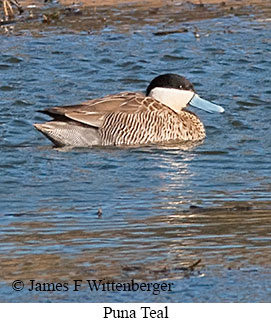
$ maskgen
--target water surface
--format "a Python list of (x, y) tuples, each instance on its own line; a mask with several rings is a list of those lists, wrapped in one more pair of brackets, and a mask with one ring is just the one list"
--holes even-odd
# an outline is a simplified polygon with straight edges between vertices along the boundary
[[(230, 15), (194, 22), (173, 22), (169, 27), (157, 22), (153, 25), (133, 23), (124, 32), (110, 25), (92, 33), (49, 30), (40, 30), (35, 34), (22, 29), (19, 34), (1, 35), (0, 50), (0, 199), (1, 301), (92, 301), (172, 301), (176, 302), (259, 301), (271, 301), (270, 270), (271, 181), (270, 168), (271, 135), (270, 76), (271, 26), (269, 13), (262, 15)], [(32, 123), (48, 120), (36, 111), (50, 106), (74, 104), (87, 99), (127, 90), (143, 91), (154, 76), (169, 72), (182, 74), (192, 81), (200, 95), (225, 107), (225, 114), (218, 115), (195, 111), (206, 125), (207, 137), (200, 145), (177, 145), (134, 148), (105, 148), (62, 150), (53, 149), (49, 141), (33, 128)], [(47, 293), (11, 290), (11, 281), (21, 279), (28, 285), (30, 279), (45, 282), (70, 282), (74, 279), (107, 279), (122, 282), (132, 280), (154, 282), (174, 282), (173, 292), (156, 295), (149, 293), (90, 293), (85, 286), (78, 294), (72, 291)], [(187, 32), (178, 32), (156, 36), (157, 31), (175, 30), (186, 28)], [(193, 271), (189, 266), (202, 259)], [(195, 29), (200, 37), (195, 38)]]

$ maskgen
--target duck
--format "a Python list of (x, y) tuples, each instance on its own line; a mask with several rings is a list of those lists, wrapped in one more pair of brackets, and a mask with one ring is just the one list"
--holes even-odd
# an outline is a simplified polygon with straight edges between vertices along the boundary
[(53, 120), (40, 124), (34, 124), (34, 127), (44, 135), (57, 147), (69, 146), (74, 147), (111, 146), (133, 146), (173, 142), (202, 141), (206, 136), (204, 125), (196, 114), (188, 110), (189, 106), (201, 109), (211, 113), (215, 112), (223, 113), (224, 109), (216, 104), (201, 98), (196, 92), (192, 83), (182, 75), (169, 73), (156, 76), (149, 84), (145, 93), (137, 92), (123, 92), (89, 100), (76, 105), (54, 107), (39, 111), (51, 117)]

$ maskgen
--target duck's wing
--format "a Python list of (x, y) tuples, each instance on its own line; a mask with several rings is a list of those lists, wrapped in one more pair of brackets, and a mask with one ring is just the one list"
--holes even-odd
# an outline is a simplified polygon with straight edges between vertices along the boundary
[(101, 127), (106, 116), (111, 113), (117, 113), (121, 112), (128, 113), (135, 113), (142, 110), (147, 109), (152, 109), (156, 105), (158, 109), (159, 104), (151, 98), (146, 97), (141, 93), (128, 92), (124, 92), (118, 94), (106, 96), (102, 98), (90, 100), (86, 101), (81, 104), (77, 105), (60, 107), (56, 107), (40, 111), (52, 117), (56, 120), (65, 120), (69, 119), (75, 121), (91, 126), (99, 128)]

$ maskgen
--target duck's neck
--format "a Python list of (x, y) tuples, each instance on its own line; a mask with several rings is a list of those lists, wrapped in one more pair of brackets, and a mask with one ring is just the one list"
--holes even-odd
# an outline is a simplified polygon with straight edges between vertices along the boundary
[(171, 88), (167, 88), (157, 87), (153, 89), (152, 89), (149, 95), (150, 96), (169, 107), (173, 110), (178, 113), (184, 108), (185, 108), (193, 97), (195, 93), (191, 91)]

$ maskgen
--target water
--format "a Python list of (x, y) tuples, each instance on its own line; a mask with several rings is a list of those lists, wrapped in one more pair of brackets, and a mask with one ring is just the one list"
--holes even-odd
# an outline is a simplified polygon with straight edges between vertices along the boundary
[[(54, 28), (32, 33), (22, 29), (18, 35), (1, 35), (0, 56), (0, 195), (1, 301), (102, 301), (161, 301), (188, 302), (271, 301), (270, 266), (271, 185), (270, 164), (271, 139), (270, 73), (271, 27), (267, 12), (262, 16), (226, 16), (194, 22), (174, 22), (169, 27), (175, 29), (186, 27), (188, 32), (154, 36), (155, 31), (166, 28), (159, 20), (151, 25), (133, 22), (123, 31), (116, 27), (109, 26), (91, 33), (80, 31), (75, 33), (63, 28), (60, 33)], [(47, 120), (37, 110), (56, 105), (74, 104), (87, 99), (127, 90), (144, 90), (153, 76), (168, 72), (183, 74), (192, 81), (200, 95), (225, 107), (225, 114), (217, 115), (196, 111), (206, 126), (207, 138), (201, 145), (176, 145), (133, 148), (105, 148), (62, 150), (53, 149), (49, 141), (33, 128), (32, 123)], [(105, 279), (123, 282), (131, 280), (153, 282), (174, 282), (173, 291), (155, 295), (145, 292), (89, 292), (85, 283), (78, 294), (72, 290), (51, 292), (28, 291), (31, 279), (41, 282), (68, 282), (71, 287), (74, 279)], [(12, 291), (11, 282), (16, 279), (24, 280), (25, 290), (18, 292)], [(196, 39), (192, 31), (197, 27), (200, 38)], [(188, 267), (201, 260), (192, 271)]]

